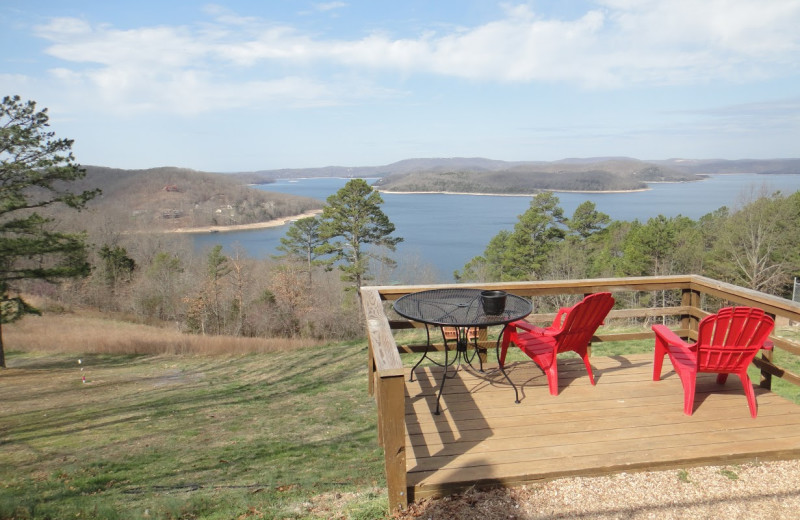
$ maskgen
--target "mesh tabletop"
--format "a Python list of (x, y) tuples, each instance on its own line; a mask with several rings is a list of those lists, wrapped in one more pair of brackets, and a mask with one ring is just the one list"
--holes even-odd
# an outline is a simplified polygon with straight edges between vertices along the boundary
[(434, 325), (469, 327), (501, 325), (523, 318), (532, 312), (532, 305), (530, 301), (515, 295), (507, 294), (505, 308), (503, 312), (499, 314), (489, 315), (484, 312), (481, 300), (481, 289), (437, 289), (408, 294), (398, 299), (394, 304), (395, 311), (400, 315), (411, 320)]

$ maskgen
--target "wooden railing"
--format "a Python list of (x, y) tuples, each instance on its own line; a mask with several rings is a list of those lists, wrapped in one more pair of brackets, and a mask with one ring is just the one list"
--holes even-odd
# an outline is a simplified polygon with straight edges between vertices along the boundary
[[(774, 317), (787, 319), (791, 322), (800, 322), (800, 305), (788, 300), (695, 275), (602, 279), (423, 286), (374, 286), (361, 288), (362, 304), (368, 333), (368, 392), (376, 398), (378, 415), (378, 437), (384, 451), (390, 509), (407, 506), (405, 435), (404, 369), (399, 353), (415, 351), (418, 346), (397, 344), (392, 331), (420, 326), (404, 320), (390, 321), (387, 315), (391, 302), (406, 294), (434, 288), (451, 287), (497, 289), (525, 297), (552, 295), (580, 295), (603, 291), (614, 293), (668, 291), (677, 290), (681, 292), (680, 305), (667, 307), (612, 310), (607, 320), (661, 317), (677, 318), (680, 324), (676, 331), (682, 337), (695, 339), (699, 320), (724, 305), (758, 306)], [(761, 387), (771, 389), (771, 378), (775, 376), (800, 386), (800, 376), (773, 364), (773, 353), (767, 351), (761, 358), (754, 361), (761, 371)], [(652, 331), (643, 328), (642, 332), (598, 334), (592, 342), (641, 340), (653, 338)], [(775, 347), (794, 355), (800, 355), (800, 344), (781, 337), (772, 337)], [(533, 322), (542, 322), (552, 318), (553, 314), (532, 314), (527, 319)]]

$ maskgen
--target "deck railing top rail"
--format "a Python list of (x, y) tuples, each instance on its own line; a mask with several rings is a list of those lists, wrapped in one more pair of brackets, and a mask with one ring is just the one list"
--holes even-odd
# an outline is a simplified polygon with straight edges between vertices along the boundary
[(485, 288), (498, 289), (522, 296), (565, 294), (584, 294), (601, 291), (617, 292), (622, 291), (653, 291), (669, 289), (692, 289), (705, 294), (722, 298), (741, 305), (753, 305), (762, 307), (765, 311), (800, 319), (800, 304), (786, 299), (697, 275), (676, 275), (672, 276), (613, 278), (574, 280), (536, 281), (460, 284), (412, 285), (373, 286), (361, 289), (376, 290), (384, 300), (394, 300), (406, 294), (433, 288), (459, 287), (464, 288)]
[(602, 291), (616, 292), (629, 291), (654, 291), (674, 289), (687, 289), (726, 300), (738, 305), (757, 306), (771, 314), (800, 322), (800, 303), (696, 275), (678, 275), (672, 276), (615, 278), (575, 280), (537, 281), (462, 284), (369, 286), (361, 289), (367, 324), (371, 336), (382, 339), (373, 344), (375, 358), (379, 365), (375, 370), (387, 376), (395, 375), (397, 370), (403, 368), (391, 332), (391, 328), (380, 304), (383, 300), (393, 301), (407, 294), (428, 289), (452, 287), (498, 289), (522, 296), (534, 296), (564, 294), (585, 294)]

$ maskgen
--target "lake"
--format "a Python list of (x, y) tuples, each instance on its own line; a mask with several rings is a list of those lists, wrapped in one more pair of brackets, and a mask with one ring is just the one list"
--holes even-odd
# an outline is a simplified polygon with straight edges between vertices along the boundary
[[(462, 269), (465, 263), (483, 252), (490, 239), (503, 229), (511, 230), (519, 217), (530, 205), (531, 196), (504, 196), (383, 193), (383, 210), (396, 227), (395, 235), (405, 238), (393, 256), (400, 263), (417, 264), (425, 262), (438, 270), (439, 281), (452, 281), (453, 271)], [(723, 206), (736, 208), (748, 197), (757, 197), (765, 188), (769, 194), (778, 190), (787, 195), (800, 189), (800, 174), (780, 175), (737, 174), (733, 175), (712, 175), (706, 180), (689, 183), (654, 183), (648, 191), (620, 193), (556, 193), (566, 217), (571, 217), (578, 205), (587, 200), (594, 202), (598, 210), (609, 215), (614, 220), (646, 220), (659, 214), (669, 217), (681, 215), (696, 219)], [(220, 243), (227, 251), (236, 243), (254, 258), (264, 258), (275, 253), (287, 226), (260, 230), (194, 235), (195, 247), (204, 249)], [(307, 196), (324, 200), (346, 184), (347, 179), (333, 178), (313, 178), (278, 182), (258, 187), (265, 190)]]

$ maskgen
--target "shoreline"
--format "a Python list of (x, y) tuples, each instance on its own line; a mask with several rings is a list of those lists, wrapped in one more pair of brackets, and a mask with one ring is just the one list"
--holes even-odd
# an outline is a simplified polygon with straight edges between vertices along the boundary
[(494, 193), (472, 192), (433, 191), (393, 191), (377, 189), (379, 193), (404, 195), (411, 194), (432, 194), (455, 195), (493, 196), (502, 197), (533, 197), (542, 192), (563, 193), (576, 193), (599, 194), (632, 193), (649, 191), (653, 188), (640, 188), (642, 189), (624, 190), (556, 190), (544, 189), (536, 193)]
[(190, 228), (178, 228), (170, 230), (164, 230), (164, 232), (169, 233), (196, 234), (207, 233), (219, 233), (239, 231), (256, 230), (283, 226), (293, 221), (322, 214), (322, 209), (318, 210), (313, 210), (302, 214), (274, 219), (269, 221), (246, 224), (223, 226), (209, 226)]

